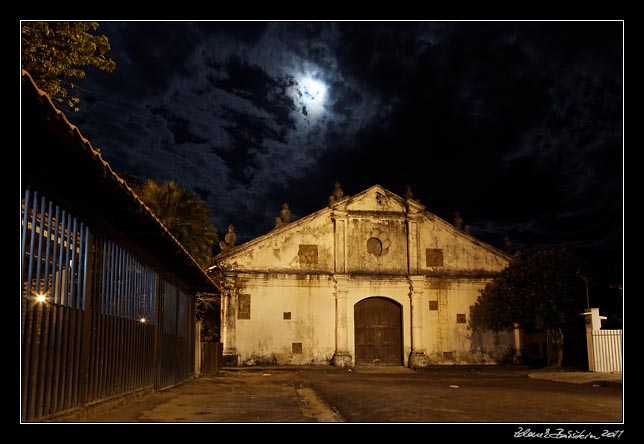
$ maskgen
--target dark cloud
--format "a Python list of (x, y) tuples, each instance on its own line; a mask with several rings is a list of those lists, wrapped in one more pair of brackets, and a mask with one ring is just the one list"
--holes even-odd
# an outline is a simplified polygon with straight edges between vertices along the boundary
[[(175, 22), (161, 22), (146, 21), (142, 22), (102, 22), (98, 31), (105, 34), (109, 37), (112, 50), (108, 55), (116, 61), (119, 71), (131, 74), (126, 77), (116, 76), (106, 76), (102, 81), (106, 82), (106, 86), (128, 94), (131, 99), (141, 99), (161, 92), (171, 84), (175, 77), (189, 75), (188, 58), (194, 49), (203, 39), (202, 33), (194, 26), (189, 23)], [(126, 51), (120, 50), (127, 47)]]
[[(107, 22), (100, 28), (110, 39), (117, 70), (113, 73), (94, 73), (86, 80), (88, 93), (81, 112), (72, 117), (118, 171), (125, 170), (157, 180), (175, 179), (200, 193), (210, 204), (220, 233), (233, 222), (242, 242), (270, 230), (282, 202), (288, 201), (296, 218), (325, 207), (334, 180), (340, 180), (346, 193), (355, 194), (377, 182), (399, 194), (407, 183), (430, 211), (451, 222), (452, 213), (459, 210), (474, 234), (498, 246), (508, 233), (517, 247), (527, 251), (564, 242), (594, 254), (616, 257), (621, 253), (623, 199), (622, 98), (622, 22), (149, 22)], [(307, 97), (304, 82), (310, 78), (327, 85), (323, 105)]]

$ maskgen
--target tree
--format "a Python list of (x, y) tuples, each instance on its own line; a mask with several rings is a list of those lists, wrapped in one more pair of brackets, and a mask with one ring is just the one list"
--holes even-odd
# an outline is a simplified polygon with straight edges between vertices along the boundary
[[(213, 247), (218, 243), (218, 233), (211, 221), (211, 211), (207, 203), (191, 190), (179, 187), (175, 181), (158, 183), (150, 179), (143, 181), (136, 175), (123, 171), (120, 175), (162, 222), (198, 263), (203, 268), (210, 267), (212, 260)], [(203, 326), (201, 334), (203, 340), (209, 341), (218, 340), (219, 320), (220, 293), (208, 293), (198, 292), (196, 296), (195, 314), (197, 319), (203, 321)]]
[(202, 342), (219, 342), (220, 338), (220, 310), (221, 298), (220, 293), (208, 293), (198, 292), (196, 295), (195, 311), (196, 319), (202, 321), (202, 327), (200, 333)]
[(221, 295), (225, 290), (226, 273), (232, 270), (232, 266), (225, 264), (215, 264), (209, 270), (209, 274), (217, 290), (216, 293), (197, 293), (196, 315), (198, 319), (202, 320), (201, 340), (205, 342), (219, 342), (220, 336), (221, 313), (219, 309), (221, 305)]
[(92, 34), (100, 25), (95, 22), (22, 22), (21, 27), (22, 34), (21, 41), (22, 68), (28, 71), (39, 87), (50, 95), (51, 99), (65, 104), (75, 111), (80, 100), (77, 94), (70, 94), (68, 90), (78, 90), (78, 85), (71, 79), (76, 78), (81, 79), (85, 77), (84, 66), (94, 66), (102, 70), (110, 72), (115, 69), (116, 63), (111, 59), (105, 57), (106, 52), (110, 50), (109, 39), (104, 35), (96, 35)]
[(563, 358), (564, 342), (563, 328), (581, 314), (585, 304), (585, 296), (583, 282), (579, 274), (581, 267), (581, 260), (565, 248), (554, 248), (540, 251), (524, 259), (514, 261), (494, 280), (486, 286), (470, 311), (470, 324), (473, 329), (489, 329), (497, 331), (513, 328), (515, 322), (525, 327), (529, 326), (545, 332), (547, 340), (548, 366), (561, 367)]
[(193, 191), (179, 186), (175, 181), (159, 183), (149, 179), (139, 186), (133, 185), (130, 179), (130, 183), (138, 195), (201, 266), (205, 268), (211, 265), (214, 245), (218, 242), (218, 233), (211, 220), (212, 214), (208, 204)]

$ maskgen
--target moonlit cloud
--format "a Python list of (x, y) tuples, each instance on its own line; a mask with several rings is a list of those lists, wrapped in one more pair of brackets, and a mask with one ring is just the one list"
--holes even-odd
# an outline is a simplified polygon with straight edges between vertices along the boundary
[[(612, 233), (619, 230), (622, 201), (621, 39), (619, 26), (599, 23), (386, 22), (382, 23), (284, 22), (162, 22), (106, 22), (99, 29), (108, 35), (117, 67), (114, 73), (89, 73), (84, 85), (88, 93), (78, 114), (70, 116), (116, 169), (159, 180), (175, 179), (200, 193), (209, 202), (220, 234), (233, 222), (242, 242), (270, 230), (282, 202), (288, 201), (296, 219), (323, 207), (335, 179), (352, 195), (377, 182), (400, 194), (407, 182), (430, 211), (448, 220), (459, 209), (474, 234), (494, 243), (509, 233), (522, 248), (533, 249), (565, 240), (584, 244), (595, 234), (617, 249)], [(575, 229), (587, 221), (608, 219), (582, 236)]]
[[(184, 186), (199, 190), (213, 208), (215, 221), (220, 231), (230, 223), (235, 223), (242, 238), (269, 228), (279, 207), (278, 200), (267, 199), (272, 191), (287, 188), (290, 181), (310, 175), (319, 158), (334, 147), (327, 144), (329, 132), (341, 130), (345, 144), (381, 109), (376, 99), (360, 92), (360, 85), (346, 81), (336, 70), (337, 62), (333, 54), (333, 26), (290, 28), (271, 23), (254, 43), (231, 40), (227, 34), (199, 35), (200, 31), (189, 24), (175, 24), (168, 26), (178, 35), (185, 34), (186, 48), (192, 42), (201, 42), (182, 55), (182, 69), (169, 68), (173, 80), (160, 81), (157, 93), (131, 105), (117, 93), (103, 93), (102, 99), (86, 106), (81, 114), (85, 125), (105, 147), (105, 156), (117, 169), (157, 180), (176, 179)], [(136, 36), (136, 24), (124, 25), (112, 22), (106, 28), (120, 34), (111, 39), (113, 49), (119, 51), (119, 68), (128, 78), (137, 79), (146, 76), (146, 64), (162, 58), (162, 50), (145, 57), (143, 66), (137, 66), (135, 56), (122, 35)], [(324, 42), (300, 37), (311, 32), (328, 37)], [(346, 91), (353, 91), (349, 102), (341, 95)], [(108, 140), (102, 134), (111, 134)], [(299, 211), (295, 204), (292, 211)]]

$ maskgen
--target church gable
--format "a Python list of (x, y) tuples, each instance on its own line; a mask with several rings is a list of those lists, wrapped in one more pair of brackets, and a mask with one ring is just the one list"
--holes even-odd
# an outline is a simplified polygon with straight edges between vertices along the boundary
[(435, 272), (453, 272), (457, 271), (478, 272), (499, 272), (509, 264), (510, 257), (501, 251), (460, 230), (430, 213), (425, 212), (425, 216), (417, 227), (418, 232), (417, 271), (420, 274)]
[(355, 196), (351, 196), (345, 201), (343, 205), (338, 205), (337, 209), (353, 212), (371, 211), (376, 212), (392, 212), (405, 213), (405, 207), (404, 200), (398, 196), (383, 188), (379, 185), (376, 185)]
[(334, 208), (334, 213), (336, 228), (336, 243), (339, 247), (339, 252), (336, 256), (337, 268), (340, 272), (357, 273), (376, 273), (400, 275), (407, 275), (407, 248), (406, 205), (402, 198), (378, 185), (375, 185), (363, 192), (340, 201)]
[(333, 271), (333, 224), (330, 217), (330, 209), (325, 209), (309, 216), (274, 229), (270, 232), (253, 240), (221, 254), (214, 259), (219, 263), (234, 264), (237, 269), (293, 272), (294, 271)]
[(511, 258), (501, 251), (477, 239), (458, 227), (448, 223), (429, 212), (407, 192), (407, 200), (377, 185), (354, 196), (344, 196), (338, 185), (329, 199), (329, 206), (301, 219), (278, 226), (268, 233), (242, 245), (226, 250), (215, 258), (218, 263), (233, 265), (238, 270), (272, 272), (373, 274), (394, 275), (471, 275), (496, 273), (506, 267)]

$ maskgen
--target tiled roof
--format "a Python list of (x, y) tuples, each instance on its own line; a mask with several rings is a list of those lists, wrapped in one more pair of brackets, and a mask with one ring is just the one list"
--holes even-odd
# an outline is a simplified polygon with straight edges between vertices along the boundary
[[(158, 229), (158, 233), (147, 233), (147, 236), (155, 236), (168, 239), (182, 254), (185, 263), (181, 264), (182, 268), (195, 268), (194, 272), (188, 274), (201, 280), (205, 280), (200, 287), (206, 287), (214, 285), (205, 272), (190, 254), (154, 213), (138, 196), (133, 189), (129, 187), (125, 180), (120, 177), (102, 157), (100, 152), (92, 146), (91, 142), (82, 135), (78, 127), (71, 123), (63, 112), (57, 108), (47, 93), (40, 89), (27, 71), (22, 70), (22, 108), (34, 105), (40, 109), (36, 111), (45, 116), (48, 122), (54, 122), (56, 126), (65, 130), (67, 139), (63, 146), (81, 161), (95, 164), (102, 171), (101, 180), (114, 190), (134, 208), (133, 215), (137, 214), (150, 219)], [(31, 160), (22, 158), (22, 171), (31, 167)], [(176, 263), (170, 264), (163, 264), (175, 273)], [(25, 132), (25, 127), (29, 122), (21, 121), (21, 130)], [(127, 225), (126, 220), (123, 225)]]

